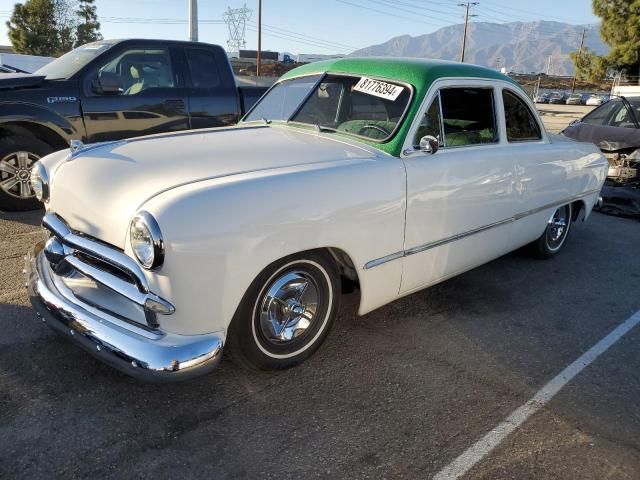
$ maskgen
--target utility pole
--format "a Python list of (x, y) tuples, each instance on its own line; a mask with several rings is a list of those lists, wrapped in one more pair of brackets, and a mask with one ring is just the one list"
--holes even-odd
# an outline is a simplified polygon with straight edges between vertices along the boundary
[(197, 0), (189, 0), (189, 41), (198, 41), (198, 23), (197, 4)]
[(261, 40), (262, 18), (262, 0), (258, 0), (258, 34), (257, 53), (256, 76), (260, 76), (261, 72)]
[(469, 15), (469, 11), (471, 6), (475, 6), (479, 4), (479, 2), (468, 2), (464, 3), (459, 3), (458, 6), (465, 7), (464, 25), (462, 43), (461, 54), (461, 62), (464, 63), (466, 43), (468, 22), (469, 16), (474, 17), (478, 15)]
[(546, 73), (548, 75), (550, 75), (551, 69), (552, 55), (548, 56), (548, 60), (547, 64)]
[(581, 36), (580, 46), (578, 51), (576, 64), (572, 83), (572, 87), (571, 92), (574, 93), (576, 81), (578, 66), (579, 62), (580, 62), (582, 50), (583, 48), (586, 30), (586, 28), (583, 28)]

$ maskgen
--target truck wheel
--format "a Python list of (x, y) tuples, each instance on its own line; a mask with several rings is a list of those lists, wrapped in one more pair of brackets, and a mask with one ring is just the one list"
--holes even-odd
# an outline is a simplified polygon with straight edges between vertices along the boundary
[(9, 136), (0, 138), (0, 210), (19, 211), (33, 210), (42, 207), (41, 203), (36, 199), (29, 180), (31, 168), (36, 161), (54, 151), (51, 146), (35, 138), (26, 136)]
[(558, 208), (550, 219), (544, 232), (538, 239), (530, 244), (531, 253), (537, 258), (542, 259), (547, 259), (552, 257), (560, 251), (569, 233), (572, 221), (572, 208), (571, 203)]
[(337, 315), (340, 290), (339, 276), (331, 258), (315, 251), (300, 255), (287, 257), (267, 267), (253, 282), (240, 303), (229, 329), (226, 348), (233, 358), (239, 360), (242, 365), (259, 369), (284, 369), (297, 365), (312, 355), (325, 339)]

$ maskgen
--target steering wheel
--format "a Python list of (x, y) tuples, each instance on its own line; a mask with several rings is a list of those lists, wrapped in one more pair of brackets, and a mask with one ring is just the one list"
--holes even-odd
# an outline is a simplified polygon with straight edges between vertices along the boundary
[(368, 124), (363, 126), (358, 130), (358, 134), (361, 135), (366, 136), (363, 132), (364, 130), (371, 129), (376, 130), (382, 133), (387, 137), (391, 135), (391, 132), (390, 132), (384, 128), (374, 124)]

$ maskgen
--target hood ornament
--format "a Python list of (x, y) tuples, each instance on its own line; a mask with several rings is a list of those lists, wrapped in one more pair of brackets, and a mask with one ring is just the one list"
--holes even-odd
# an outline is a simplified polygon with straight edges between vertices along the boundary
[(77, 152), (83, 149), (84, 145), (81, 140), (71, 140), (70, 143), (70, 149), (72, 154)]

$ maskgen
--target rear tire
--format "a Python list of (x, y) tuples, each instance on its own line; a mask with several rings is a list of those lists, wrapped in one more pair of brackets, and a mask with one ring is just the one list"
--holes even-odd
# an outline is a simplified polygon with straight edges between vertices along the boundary
[(36, 161), (54, 151), (53, 147), (42, 141), (30, 136), (7, 136), (0, 139), (0, 210), (11, 211), (22, 211), (39, 209), (42, 205), (36, 198), (28, 180), (31, 168)]
[(535, 241), (528, 245), (533, 257), (540, 259), (547, 259), (556, 255), (562, 248), (569, 233), (572, 222), (573, 209), (571, 203), (558, 208), (550, 219), (542, 235)]
[(333, 261), (329, 256), (319, 252), (309, 252), (287, 257), (272, 264), (262, 271), (252, 283), (243, 298), (230, 325), (225, 350), (243, 366), (262, 370), (290, 368), (309, 358), (323, 342), (331, 329), (338, 311), (340, 292), (339, 276)]

